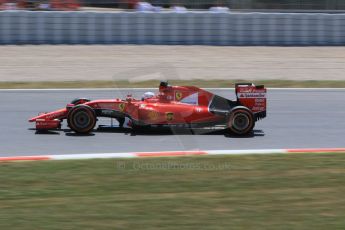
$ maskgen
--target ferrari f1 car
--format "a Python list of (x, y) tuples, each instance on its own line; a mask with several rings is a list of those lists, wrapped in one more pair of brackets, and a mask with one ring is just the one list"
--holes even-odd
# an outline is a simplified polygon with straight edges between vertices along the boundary
[(120, 127), (125, 127), (135, 129), (146, 127), (174, 126), (191, 128), (196, 127), (221, 127), (227, 131), (237, 135), (245, 135), (252, 132), (256, 121), (266, 117), (266, 88), (263, 86), (256, 86), (251, 83), (240, 83), (235, 85), (236, 100), (230, 100), (207, 91), (193, 86), (171, 86), (166, 82), (160, 82), (159, 91), (157, 95), (149, 92), (144, 94), (143, 98), (139, 99), (134, 99), (130, 94), (124, 100), (120, 99), (91, 100), (82, 98), (74, 100), (62, 109), (47, 113), (42, 113), (28, 121), (35, 122), (37, 130), (43, 130), (60, 129), (63, 120), (67, 119), (68, 125), (74, 132), (84, 134), (91, 132), (95, 127), (98, 117), (105, 117), (117, 119)]

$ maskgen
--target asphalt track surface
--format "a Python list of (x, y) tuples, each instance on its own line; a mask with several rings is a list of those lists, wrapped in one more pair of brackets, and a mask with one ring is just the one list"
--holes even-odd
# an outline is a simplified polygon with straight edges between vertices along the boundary
[[(1, 114), (0, 125), (1, 129), (0, 136), (0, 156), (62, 154), (93, 153), (157, 151), (204, 150), (264, 149), (279, 148), (340, 148), (345, 147), (345, 89), (273, 89), (268, 92), (268, 117), (256, 123), (253, 135), (240, 138), (226, 135), (222, 131), (214, 134), (203, 134), (202, 130), (194, 134), (187, 130), (177, 130), (173, 131), (161, 130), (155, 130), (148, 132), (131, 133), (115, 129), (107, 131), (96, 131), (89, 135), (77, 135), (69, 131), (65, 122), (61, 131), (57, 131), (45, 133), (36, 133), (33, 123), (28, 123), (27, 119), (40, 113), (62, 108), (73, 99), (79, 97), (87, 97), (93, 99), (125, 97), (128, 92), (139, 98), (147, 90), (143, 89), (132, 90), (124, 89), (100, 90), (0, 90), (0, 110)], [(217, 89), (212, 91), (230, 99), (234, 99), (235, 95), (232, 89)], [(99, 123), (110, 124), (110, 119), (101, 119)]]

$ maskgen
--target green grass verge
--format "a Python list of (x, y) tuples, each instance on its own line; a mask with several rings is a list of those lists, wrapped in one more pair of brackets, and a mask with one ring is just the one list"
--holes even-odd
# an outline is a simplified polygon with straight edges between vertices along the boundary
[(88, 160), (12, 163), (0, 163), (0, 229), (60, 229), (211, 229), (304, 229), (345, 229), (345, 154), (295, 154), (293, 155), (263, 155), (167, 158), (124, 160)]
[[(208, 81), (204, 80), (174, 80), (168, 81), (174, 85), (192, 85), (200, 87), (214, 87), (225, 88), (234, 87), (235, 83), (240, 82), (253, 82), (258, 85), (263, 84), (267, 87), (304, 88), (345, 88), (345, 81), (303, 81), (281, 80), (261, 80), (257, 81), (249, 80), (240, 80), (212, 80)], [(151, 87), (156, 88), (160, 82), (157, 80), (151, 80), (149, 81), (136, 82), (122, 81), (78, 81), (56, 82), (0, 82), (0, 88), (5, 89), (18, 89), (37, 88), (41, 89), (48, 88), (122, 88)]]

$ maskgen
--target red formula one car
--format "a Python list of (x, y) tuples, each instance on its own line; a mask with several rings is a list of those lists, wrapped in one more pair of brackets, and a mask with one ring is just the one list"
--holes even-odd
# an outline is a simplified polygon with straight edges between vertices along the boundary
[(42, 130), (59, 129), (63, 120), (67, 118), (68, 126), (77, 133), (89, 133), (94, 129), (98, 117), (107, 117), (117, 119), (120, 127), (129, 127), (133, 129), (144, 127), (158, 127), (165, 126), (193, 128), (196, 127), (220, 127), (236, 135), (246, 135), (252, 131), (256, 121), (266, 117), (266, 90), (264, 86), (256, 86), (251, 83), (244, 83), (236, 84), (235, 90), (237, 100), (230, 100), (199, 88), (191, 86), (171, 86), (166, 82), (160, 82), (158, 95), (149, 92), (144, 94), (143, 98), (139, 99), (134, 99), (129, 94), (125, 100), (119, 99), (94, 100), (82, 99), (76, 99), (62, 109), (48, 113), (44, 113), (30, 119), (29, 122), (36, 122), (36, 130)]

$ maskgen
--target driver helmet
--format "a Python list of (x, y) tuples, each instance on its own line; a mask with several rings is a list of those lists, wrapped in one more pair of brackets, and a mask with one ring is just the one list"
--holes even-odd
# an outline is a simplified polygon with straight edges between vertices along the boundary
[(159, 90), (160, 92), (164, 91), (168, 88), (169, 84), (168, 81), (161, 81), (159, 86)]
[(142, 97), (142, 100), (153, 98), (155, 95), (153, 92), (145, 92)]

